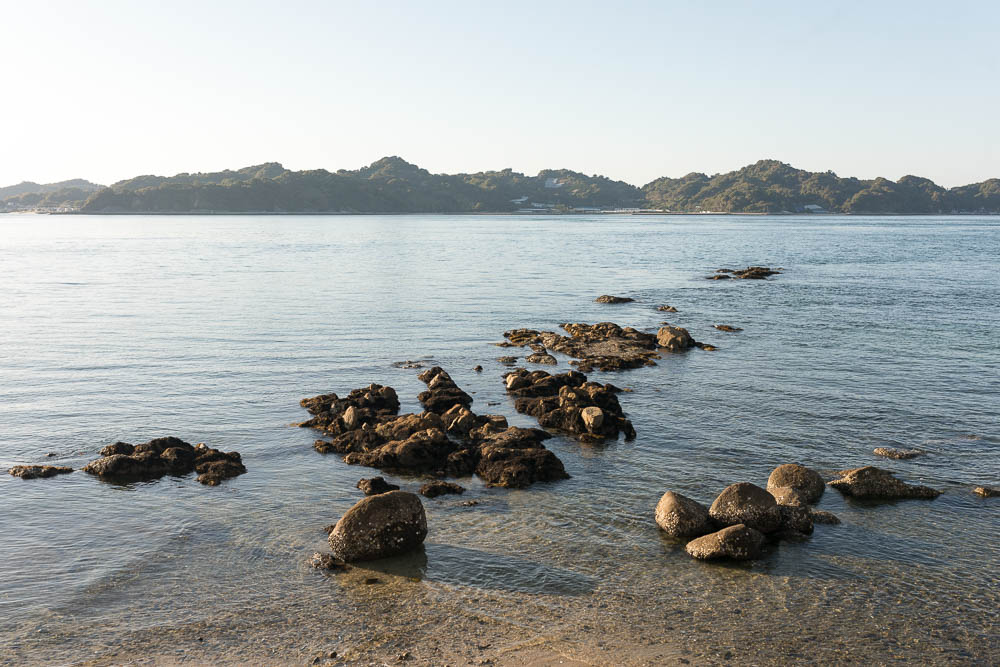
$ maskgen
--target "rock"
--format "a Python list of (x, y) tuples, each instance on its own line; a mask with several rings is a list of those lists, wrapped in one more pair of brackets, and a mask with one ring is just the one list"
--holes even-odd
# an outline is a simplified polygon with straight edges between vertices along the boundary
[(517, 363), (519, 357), (513, 356), (503, 356), (497, 358), (497, 361), (503, 364), (508, 365), (512, 365)]
[(473, 368), (473, 369), (475, 372), (480, 373), (483, 371), (483, 367), (480, 365), (478, 365)]
[(993, 488), (989, 487), (979, 486), (974, 488), (974, 493), (982, 497), (987, 498), (996, 497), (1000, 497), (1000, 489)]
[(715, 528), (707, 507), (681, 494), (667, 491), (661, 498), (655, 509), (655, 518), (657, 525), (669, 535), (676, 537), (697, 537), (710, 532)]
[(177, 438), (168, 437), (157, 439), (135, 446), (119, 442), (104, 448), (102, 452), (128, 452), (131, 447), (131, 453), (112, 453), (89, 463), (82, 470), (109, 481), (126, 482), (156, 479), (165, 475), (182, 475), (194, 472), (200, 473), (196, 480), (206, 485), (218, 485), (221, 481), (245, 473), (246, 469), (238, 452), (225, 452), (207, 447), (204, 443), (193, 446)]
[[(390, 387), (374, 384), (367, 387), (354, 390), (345, 398), (340, 398), (335, 394), (326, 394), (301, 400), (300, 404), (312, 414), (313, 418), (299, 425), (318, 429), (332, 435), (337, 435), (349, 430), (362, 429), (367, 425), (371, 427), (386, 419), (398, 415), (399, 401), (396, 392)], [(350, 407), (356, 408), (350, 420), (353, 428), (346, 428), (343, 417)]]
[(699, 342), (695, 342), (695, 346), (704, 351), (715, 351), (719, 348), (710, 344)]
[(616, 394), (620, 391), (616, 387), (588, 381), (585, 375), (575, 371), (554, 375), (541, 371), (519, 369), (506, 374), (504, 378), (508, 393), (515, 399), (515, 408), (519, 413), (533, 415), (541, 426), (567, 433), (581, 440), (596, 441), (618, 437), (619, 433), (625, 433), (627, 439), (634, 437), (634, 430), (630, 422), (626, 419)]
[(315, 568), (331, 571), (345, 571), (351, 568), (345, 562), (328, 553), (315, 552), (310, 560), (310, 565)]
[(18, 465), (10, 468), (8, 472), (11, 476), (19, 477), (25, 480), (39, 478), (47, 478), (62, 474), (67, 474), (73, 472), (73, 468), (61, 466), (37, 465)]
[(473, 401), (472, 397), (457, 386), (448, 373), (436, 366), (418, 375), (418, 379), (427, 384), (428, 390), (419, 394), (417, 398), (424, 406), (427, 411), (441, 414), (449, 410), (455, 405), (460, 405), (467, 408), (471, 406)]
[(354, 406), (349, 406), (344, 412), (341, 418), (346, 430), (353, 430), (359, 426), (360, 426), (361, 420), (360, 410)]
[(547, 353), (535, 353), (526, 357), (526, 361), (530, 363), (550, 365), (556, 365), (558, 362), (555, 357)]
[(385, 481), (383, 477), (380, 476), (371, 478), (363, 478), (359, 480), (356, 486), (359, 489), (367, 496), (371, 496), (401, 489), (398, 485), (391, 484)]
[(465, 488), (457, 484), (441, 481), (436, 481), (423, 484), (419, 490), (419, 494), (429, 498), (434, 498), (446, 494), (464, 494)]
[(807, 506), (809, 503), (806, 495), (797, 489), (790, 487), (771, 487), (769, 486), (767, 490), (775, 499), (778, 505), (795, 506)]
[(420, 546), (427, 534), (426, 516), (421, 502), (415, 494), (402, 491), (391, 491), (386, 493), (367, 497), (361, 500), (345, 513), (328, 537), (334, 557), (346, 562), (373, 560), (408, 552)]
[(672, 352), (682, 351), (695, 346), (695, 342), (686, 329), (679, 327), (666, 326), (660, 328), (657, 333), (657, 345)]
[(761, 532), (742, 524), (737, 524), (693, 540), (688, 543), (686, 547), (687, 553), (695, 558), (703, 560), (725, 559), (740, 560), (752, 560), (760, 557), (765, 541), (765, 537)]
[(498, 444), (482, 447), (480, 460), (476, 468), (476, 474), (480, 476), (488, 486), (496, 486), (508, 488), (524, 488), (536, 482), (554, 481), (570, 478), (561, 461), (549, 450), (540, 447), (536, 448), (505, 447)]
[(810, 509), (810, 516), (813, 523), (818, 524), (837, 525), (841, 523), (840, 519), (837, 516), (830, 512), (822, 510)]
[(403, 369), (417, 369), (424, 368), (426, 364), (422, 361), (406, 360), (405, 361), (393, 362), (392, 365), (393, 367)]
[(657, 308), (658, 311), (663, 312), (668, 312), (675, 313), (679, 311), (675, 307), (668, 305), (662, 305)]
[(718, 330), (726, 332), (739, 332), (744, 330), (741, 328), (728, 325), (721, 325), (717, 324), (712, 326)]
[(768, 534), (779, 529), (782, 523), (782, 517), (774, 497), (763, 489), (750, 483), (743, 482), (728, 486), (715, 500), (709, 510), (710, 516), (721, 525), (728, 526), (742, 524)]
[(131, 444), (119, 441), (104, 447), (99, 452), (102, 457), (116, 454), (131, 455), (134, 451), (135, 447)]
[(899, 460), (911, 459), (923, 454), (923, 452), (919, 450), (908, 450), (884, 447), (878, 447), (873, 450), (873, 454), (887, 458)]
[(604, 415), (601, 409), (595, 406), (592, 406), (581, 409), (580, 414), (585, 426), (589, 432), (594, 433), (598, 432), (603, 423)]
[(728, 280), (732, 277), (724, 273), (713, 275), (705, 277), (710, 280)]
[(603, 295), (596, 298), (595, 302), (599, 303), (610, 304), (617, 304), (633, 302), (634, 299), (627, 297), (622, 297), (607, 295)]
[(778, 507), (781, 518), (780, 532), (784, 534), (790, 534), (811, 535), (814, 531), (812, 516), (809, 508), (801, 505), (779, 505)]
[(768, 490), (784, 487), (788, 487), (797, 490), (803, 494), (807, 503), (814, 504), (820, 499), (825, 489), (823, 478), (816, 472), (804, 466), (797, 464), (784, 464), (774, 469), (770, 475), (767, 484)]
[(926, 486), (912, 485), (907, 484), (897, 479), (888, 471), (871, 466), (867, 466), (840, 472), (841, 478), (831, 481), (829, 485), (846, 495), (859, 498), (876, 499), (932, 499), (937, 497), (941, 492)]
[(589, 372), (595, 368), (604, 371), (619, 370), (655, 364), (653, 360), (658, 354), (655, 335), (641, 332), (630, 327), (624, 328), (608, 321), (592, 325), (583, 323), (568, 323), (560, 325), (570, 336), (564, 336), (552, 332), (522, 329), (508, 331), (504, 334), (514, 346), (538, 346), (575, 358), (570, 363), (578, 366), (581, 371)]

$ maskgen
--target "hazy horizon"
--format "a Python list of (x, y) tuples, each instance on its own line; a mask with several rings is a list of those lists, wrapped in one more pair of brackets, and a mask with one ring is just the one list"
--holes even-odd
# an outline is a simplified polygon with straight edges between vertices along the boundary
[(186, 0), (161, 8), (111, 0), (81, 4), (57, 0), (44, 6), (14, 5), (4, 11), (6, 27), (0, 57), (19, 66), (6, 73), (0, 125), (4, 130), (0, 185), (82, 178), (105, 185), (138, 175), (220, 171), (275, 161), (290, 169), (355, 169), (392, 154), (436, 173), (473, 172), (506, 168), (532, 175), (545, 168), (565, 168), (641, 185), (660, 177), (730, 172), (762, 159), (776, 159), (802, 169), (867, 179), (917, 174), (949, 188), (1000, 176), (998, 141), (1000, 55), (992, 44), (1000, 7), (983, 3), (882, 3), (818, 8), (780, 1), (756, 8), (733, 3), (702, 6), (631, 2), (610, 11), (598, 3), (507, 3), (501, 8), (439, 2), (430, 7), (391, 2), (368, 6), (307, 2), (281, 5), (221, 2), (206, 7)]

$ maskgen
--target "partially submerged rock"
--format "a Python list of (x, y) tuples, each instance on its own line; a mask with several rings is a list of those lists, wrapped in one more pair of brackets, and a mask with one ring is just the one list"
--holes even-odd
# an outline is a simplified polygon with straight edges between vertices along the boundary
[(808, 507), (800, 505), (779, 505), (778, 507), (781, 518), (780, 530), (780, 537), (787, 539), (796, 536), (807, 536), (812, 534), (814, 529), (811, 511)]
[(810, 508), (810, 516), (814, 524), (818, 524), (837, 525), (841, 523), (841, 521), (837, 516), (832, 513), (827, 511), (814, 509)]
[(909, 450), (886, 447), (878, 447), (873, 450), (873, 454), (891, 459), (902, 460), (911, 459), (919, 456), (923, 454), (923, 452), (919, 450)]
[(1000, 497), (1000, 489), (989, 487), (979, 486), (974, 489), (975, 494), (985, 498)]
[(672, 352), (679, 352), (696, 346), (696, 342), (686, 329), (680, 327), (664, 326), (659, 329), (656, 336), (657, 345)]
[(774, 497), (765, 490), (751, 483), (742, 482), (728, 486), (715, 500), (709, 510), (710, 516), (721, 525), (728, 526), (741, 524), (765, 533), (775, 532), (782, 526), (782, 516)]
[(674, 313), (678, 312), (677, 308), (670, 305), (661, 305), (656, 309), (661, 312), (669, 312)]
[(703, 535), (714, 530), (714, 524), (707, 508), (698, 502), (680, 494), (672, 492), (666, 492), (661, 498), (656, 507), (655, 518), (657, 525), (668, 534), (674, 537), (695, 537)]
[(124, 482), (151, 480), (167, 475), (182, 475), (194, 472), (199, 473), (197, 481), (207, 485), (218, 485), (221, 481), (245, 473), (246, 469), (238, 452), (225, 452), (207, 447), (204, 443), (193, 446), (175, 437), (163, 437), (138, 445), (118, 442), (101, 449), (102, 457), (87, 464), (82, 470), (106, 480)]
[(839, 472), (842, 477), (827, 483), (845, 495), (866, 499), (932, 499), (937, 497), (941, 492), (926, 486), (918, 485), (909, 485), (897, 479), (888, 471), (871, 466), (867, 466)]
[(399, 485), (389, 484), (382, 476), (370, 478), (363, 478), (359, 480), (356, 486), (359, 489), (367, 496), (377, 495), (400, 489)]
[(19, 477), (25, 480), (39, 478), (47, 478), (62, 474), (67, 474), (73, 472), (73, 468), (62, 466), (38, 465), (18, 465), (10, 468), (8, 472), (11, 476)]
[(548, 365), (556, 365), (558, 362), (554, 356), (545, 352), (536, 352), (526, 357), (526, 361), (529, 363)]
[(434, 481), (425, 484), (419, 489), (419, 493), (425, 497), (432, 498), (447, 494), (464, 494), (465, 488), (457, 484), (441, 481)]
[(713, 280), (732, 278), (764, 280), (770, 276), (780, 274), (781, 270), (768, 267), (756, 266), (751, 266), (741, 270), (723, 269), (718, 269), (714, 275), (707, 277)]
[(730, 332), (739, 332), (744, 330), (739, 327), (735, 327), (730, 325), (716, 324), (712, 326), (719, 331)]
[(619, 433), (624, 433), (627, 439), (635, 436), (634, 429), (626, 418), (616, 395), (619, 390), (611, 385), (589, 382), (584, 374), (574, 371), (553, 375), (543, 371), (529, 371), (525, 369), (517, 369), (504, 375), (507, 391), (515, 400), (515, 408), (519, 413), (533, 415), (542, 427), (554, 429), (586, 441), (598, 441), (617, 438)]
[(329, 553), (325, 553), (315, 552), (308, 563), (312, 566), (317, 569), (340, 572), (350, 569), (350, 566), (340, 559)]
[(739, 560), (750, 560), (758, 558), (762, 553), (765, 542), (765, 536), (757, 530), (743, 524), (737, 524), (693, 540), (686, 545), (686, 552), (694, 558), (705, 560), (724, 559)]
[(779, 466), (772, 471), (767, 482), (767, 489), (770, 490), (782, 487), (789, 487), (802, 493), (807, 503), (814, 504), (820, 499), (825, 489), (823, 478), (815, 471), (799, 464), (790, 463)]
[[(445, 370), (435, 367), (421, 374), (419, 378), (429, 386), (419, 397), (428, 410), (421, 414), (395, 415), (399, 403), (391, 414), (386, 410), (362, 410), (356, 420), (345, 420), (344, 414), (335, 411), (358, 409), (355, 404), (341, 401), (326, 401), (327, 409), (305, 425), (320, 428), (322, 423), (333, 437), (329, 440), (318, 440), (314, 446), (320, 452), (341, 454), (347, 463), (372, 467), (393, 473), (418, 474), (440, 477), (458, 477), (477, 474), (490, 486), (522, 487), (538, 481), (552, 481), (569, 478), (560, 460), (540, 443), (550, 435), (541, 430), (510, 427), (503, 415), (477, 415), (468, 408), (473, 398), (457, 387)], [(396, 395), (391, 388), (372, 385), (375, 395)], [(316, 405), (321, 398), (303, 400), (303, 404)], [(346, 430), (347, 422), (352, 422), (354, 428)]]
[(633, 302), (634, 300), (633, 298), (608, 295), (601, 295), (594, 300), (598, 303), (611, 304), (619, 304)]
[(328, 536), (333, 556), (345, 562), (374, 560), (412, 551), (421, 545), (427, 534), (426, 516), (420, 498), (414, 494), (402, 491), (392, 491), (368, 497), (361, 500), (345, 513)]

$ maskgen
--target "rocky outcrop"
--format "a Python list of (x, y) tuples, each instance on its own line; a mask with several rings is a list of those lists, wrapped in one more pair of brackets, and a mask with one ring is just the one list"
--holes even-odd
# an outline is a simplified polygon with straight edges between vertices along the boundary
[(25, 480), (39, 478), (47, 478), (62, 474), (67, 474), (73, 472), (73, 468), (61, 466), (37, 465), (19, 465), (11, 467), (7, 472), (14, 477), (19, 477)]
[(682, 538), (700, 536), (710, 532), (714, 529), (714, 524), (707, 508), (698, 502), (680, 494), (672, 492), (666, 492), (661, 498), (656, 507), (655, 518), (657, 525), (670, 536)]
[(681, 327), (665, 326), (658, 330), (656, 338), (658, 346), (672, 352), (679, 352), (696, 346), (696, 341), (692, 338), (687, 330)]
[(298, 425), (318, 429), (330, 434), (338, 434), (355, 429), (366, 423), (375, 423), (384, 418), (397, 415), (400, 405), (394, 388), (373, 384), (368, 387), (354, 390), (342, 399), (335, 394), (326, 394), (301, 400), (300, 404), (312, 414), (313, 418)]
[(448, 373), (436, 366), (418, 375), (418, 379), (428, 385), (428, 390), (419, 394), (417, 398), (427, 411), (441, 414), (450, 410), (453, 406), (458, 405), (468, 408), (473, 402), (472, 397), (457, 386)]
[(716, 324), (712, 327), (720, 331), (727, 332), (739, 332), (744, 330), (740, 327), (736, 327), (729, 325)]
[(772, 471), (767, 482), (767, 489), (770, 490), (782, 487), (789, 487), (802, 493), (807, 503), (814, 504), (820, 499), (825, 489), (823, 478), (816, 472), (802, 465), (793, 463), (779, 466)]
[(447, 494), (464, 494), (465, 488), (457, 484), (441, 481), (433, 481), (420, 486), (419, 493), (425, 497), (432, 498)]
[(606, 304), (616, 304), (629, 303), (634, 301), (633, 298), (608, 295), (601, 295), (595, 299), (595, 302)]
[(427, 534), (427, 523), (423, 505), (417, 495), (403, 491), (392, 491), (363, 498), (343, 515), (329, 535), (329, 543), (334, 556), (345, 562), (374, 560), (412, 551), (421, 545)]
[(729, 486), (718, 496), (709, 509), (710, 516), (721, 525), (726, 526), (741, 524), (764, 533), (771, 533), (782, 527), (782, 516), (774, 497), (762, 488), (747, 482), (743, 482)]
[(570, 335), (566, 336), (552, 332), (527, 329), (506, 331), (504, 335), (513, 346), (537, 345), (574, 358), (570, 363), (583, 372), (589, 372), (596, 369), (603, 371), (621, 370), (656, 364), (654, 359), (659, 358), (655, 335), (641, 332), (630, 327), (622, 327), (609, 321), (597, 324), (571, 323), (559, 325)]
[(923, 454), (923, 452), (919, 450), (908, 450), (885, 447), (878, 447), (873, 450), (873, 453), (878, 456), (892, 459), (901, 460), (911, 459), (919, 456)]
[(737, 524), (693, 540), (686, 545), (686, 550), (688, 554), (697, 559), (704, 560), (727, 559), (734, 560), (749, 560), (759, 558), (762, 553), (765, 542), (765, 536), (755, 529), (742, 524)]
[(845, 495), (865, 499), (934, 499), (942, 492), (925, 486), (907, 484), (897, 479), (888, 471), (871, 466), (867, 466), (840, 472), (841, 477), (828, 483), (832, 487), (836, 489)]
[(631, 422), (626, 419), (616, 394), (619, 390), (611, 385), (589, 382), (584, 374), (575, 371), (554, 375), (541, 371), (528, 371), (524, 369), (518, 369), (503, 375), (508, 394), (514, 398), (516, 411), (536, 417), (541, 426), (563, 432), (583, 441), (597, 442), (606, 439), (616, 439), (621, 432), (628, 440), (635, 435)]
[[(342, 454), (346, 463), (372, 467), (393, 473), (430, 475), (437, 477), (458, 477), (477, 474), (490, 486), (523, 487), (539, 481), (552, 481), (569, 478), (560, 460), (540, 443), (550, 435), (540, 430), (509, 427), (506, 418), (501, 415), (477, 415), (470, 410), (471, 397), (455, 385), (446, 372), (436, 366), (418, 376), (429, 386), (419, 397), (429, 410), (421, 414), (396, 415), (385, 410), (364, 410), (356, 420), (344, 420), (344, 414), (335, 411), (357, 409), (357, 404), (326, 400), (321, 421), (311, 420), (303, 426), (331, 425), (325, 429), (334, 437), (328, 440), (318, 440), (314, 445), (318, 452)], [(372, 385), (366, 392), (379, 396), (396, 395), (391, 388)], [(306, 399), (302, 405), (317, 405), (321, 401)], [(346, 430), (348, 422), (353, 425), (353, 430)]]
[(398, 485), (390, 484), (383, 477), (380, 476), (371, 478), (363, 478), (359, 480), (356, 486), (367, 496), (377, 495), (401, 489)]
[(101, 449), (102, 457), (85, 465), (83, 471), (109, 481), (125, 482), (151, 480), (167, 475), (182, 475), (194, 472), (199, 473), (197, 481), (207, 485), (218, 485), (222, 481), (247, 472), (238, 452), (225, 452), (207, 447), (204, 443), (193, 446), (175, 437), (164, 437), (138, 445), (118, 442)]
[(974, 487), (974, 492), (975, 494), (985, 498), (1000, 497), (1000, 489), (989, 487), (982, 486)]
[(739, 279), (749, 279), (762, 280), (774, 275), (780, 274), (781, 270), (768, 267), (755, 266), (751, 266), (741, 270), (725, 269), (717, 269), (714, 275), (707, 277), (714, 280), (734, 278)]

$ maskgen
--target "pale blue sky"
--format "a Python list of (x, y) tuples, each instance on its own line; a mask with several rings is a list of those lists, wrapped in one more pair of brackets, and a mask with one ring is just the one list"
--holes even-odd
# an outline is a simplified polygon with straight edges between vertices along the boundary
[(776, 158), (799, 167), (861, 177), (923, 175), (949, 187), (1000, 175), (1000, 2), (513, 2), (280, 2), (0, 0), (0, 184), (84, 177), (104, 184), (138, 174), (217, 170), (276, 160), (291, 168), (355, 169), (385, 155), (399, 155), (437, 173), (509, 168), (529, 173), (560, 166), (641, 184), (663, 175), (728, 171), (762, 158)]

